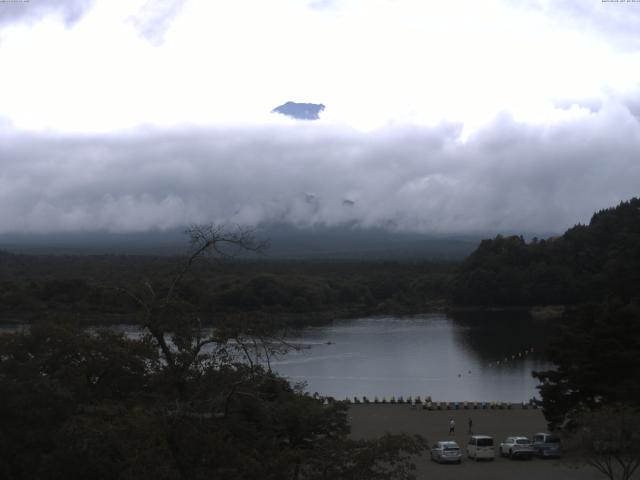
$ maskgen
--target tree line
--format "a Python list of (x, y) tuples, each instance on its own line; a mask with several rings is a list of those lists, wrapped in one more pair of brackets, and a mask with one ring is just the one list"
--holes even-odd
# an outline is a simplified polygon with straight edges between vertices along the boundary
[[(229, 313), (286, 314), (300, 324), (342, 315), (362, 315), (376, 313), (419, 312), (444, 302), (448, 295), (447, 289), (455, 267), (455, 263), (423, 261), (360, 261), (356, 262), (266, 261), (255, 258), (227, 261), (203, 259), (182, 280), (175, 293), (208, 324)], [(129, 296), (123, 295), (121, 287), (133, 285), (142, 278), (170, 279), (184, 260), (179, 257), (149, 257), (108, 255), (98, 256), (36, 256), (5, 253), (0, 253), (0, 317), (6, 322), (40, 319), (48, 315), (71, 314), (88, 323), (126, 323), (138, 307)]]
[(628, 302), (637, 295), (640, 278), (640, 199), (634, 198), (615, 207), (595, 212), (588, 225), (576, 225), (558, 237), (540, 240), (535, 238), (528, 242), (521, 236), (500, 236), (482, 241), (478, 247), (460, 266), (451, 285), (451, 296), (453, 303), (461, 305), (514, 305), (518, 306), (558, 304), (575, 305), (594, 300), (601, 301), (614, 297)]

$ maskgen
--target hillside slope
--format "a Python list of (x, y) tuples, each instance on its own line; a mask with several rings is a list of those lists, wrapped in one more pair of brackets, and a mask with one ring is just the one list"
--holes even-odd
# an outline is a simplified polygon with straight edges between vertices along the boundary
[(454, 303), (462, 305), (506, 305), (571, 304), (615, 298), (628, 302), (640, 294), (640, 198), (634, 198), (615, 207), (599, 211), (593, 215), (588, 225), (577, 225), (568, 230), (560, 237), (543, 240), (534, 239), (529, 243), (519, 236), (501, 237), (482, 241), (476, 250), (466, 259), (458, 270), (453, 285), (452, 294)]

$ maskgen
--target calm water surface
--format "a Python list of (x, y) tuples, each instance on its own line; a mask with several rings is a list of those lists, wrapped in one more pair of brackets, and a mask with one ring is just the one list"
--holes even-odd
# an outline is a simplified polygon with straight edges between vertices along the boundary
[(299, 351), (294, 351), (271, 361), (273, 369), (294, 382), (306, 382), (308, 391), (341, 398), (366, 395), (370, 398), (377, 397), (429, 395), (436, 401), (502, 401), (519, 402), (538, 395), (536, 388), (537, 381), (531, 376), (531, 370), (542, 370), (550, 367), (543, 354), (548, 337), (549, 322), (529, 319), (525, 314), (491, 314), (458, 315), (455, 319), (442, 314), (429, 314), (407, 317), (391, 317), (336, 321), (332, 326), (304, 328), (289, 341), (302, 347)]
[[(287, 339), (289, 343), (296, 345), (301, 349), (270, 359), (272, 368), (293, 382), (306, 382), (306, 390), (341, 399), (354, 396), (383, 397), (431, 396), (434, 401), (498, 401), (521, 402), (538, 395), (536, 388), (537, 382), (531, 375), (532, 370), (544, 370), (552, 366), (543, 356), (553, 322), (531, 319), (528, 315), (520, 313), (490, 312), (480, 314), (476, 312), (448, 316), (444, 314), (428, 314), (404, 317), (379, 317), (350, 320), (339, 320), (328, 326), (303, 328)], [(141, 335), (139, 327), (132, 325), (114, 327), (133, 338)], [(0, 326), (0, 331), (15, 332), (16, 326)]]

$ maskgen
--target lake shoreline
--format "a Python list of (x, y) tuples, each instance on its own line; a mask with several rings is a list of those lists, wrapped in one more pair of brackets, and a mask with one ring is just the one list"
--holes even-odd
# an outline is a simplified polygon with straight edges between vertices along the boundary
[(560, 318), (566, 309), (566, 305), (540, 305), (518, 306), (465, 306), (449, 305), (443, 310), (447, 313), (506, 313), (510, 312), (528, 314), (535, 319), (549, 319)]
[[(203, 312), (198, 313), (205, 327), (214, 327), (221, 317), (231, 317), (240, 313), (260, 319), (268, 319), (287, 328), (330, 325), (335, 321), (356, 319), (367, 317), (382, 317), (391, 315), (400, 317), (427, 314), (442, 313), (446, 314), (467, 313), (510, 313), (527, 314), (536, 319), (554, 319), (561, 318), (566, 308), (564, 305), (504, 306), (466, 306), (452, 305), (443, 300), (434, 301), (414, 308), (396, 306), (389, 308), (355, 306), (338, 309), (321, 310), (305, 312), (291, 312), (287, 311), (275, 312), (256, 311), (242, 312), (218, 312), (214, 314)], [(127, 325), (132, 325), (137, 322), (131, 320), (136, 314), (128, 313), (58, 311), (54, 313), (55, 318), (68, 317), (92, 327)], [(0, 314), (0, 325), (27, 325), (41, 321), (45, 321), (53, 312), (12, 312), (8, 314)]]

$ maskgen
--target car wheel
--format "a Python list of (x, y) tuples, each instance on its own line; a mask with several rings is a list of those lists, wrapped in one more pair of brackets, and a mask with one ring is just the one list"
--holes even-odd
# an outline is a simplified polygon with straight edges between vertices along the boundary
[(509, 450), (509, 458), (512, 459), (513, 459), (513, 451), (511, 450)]

